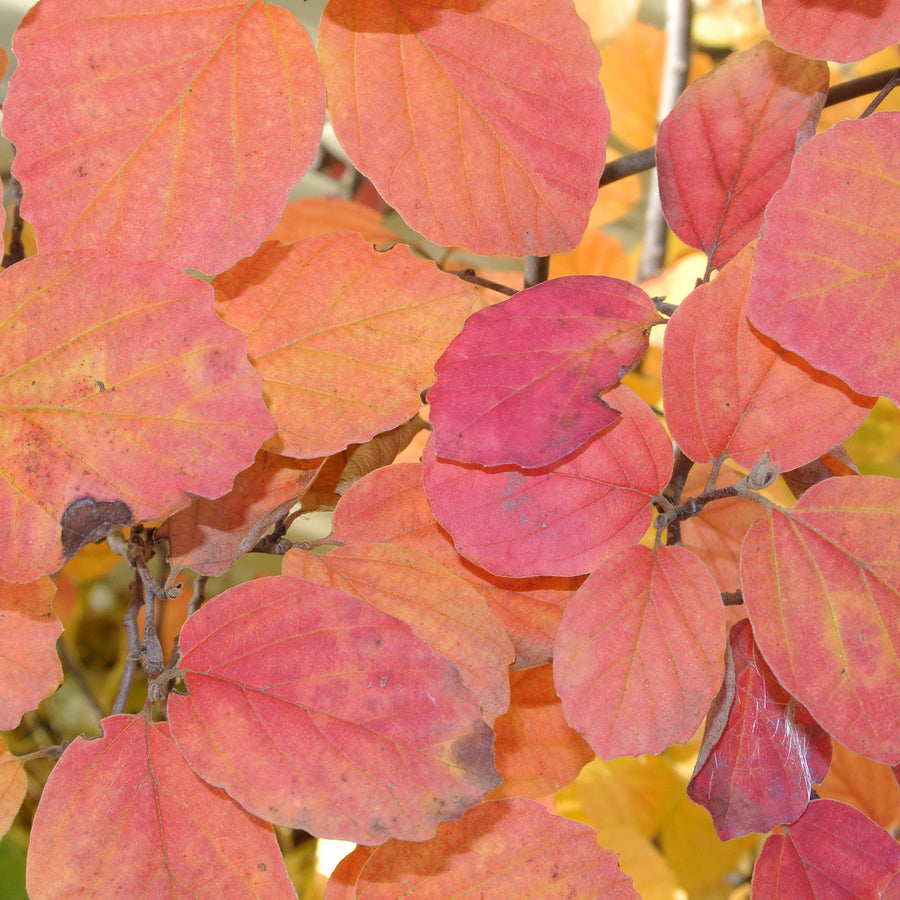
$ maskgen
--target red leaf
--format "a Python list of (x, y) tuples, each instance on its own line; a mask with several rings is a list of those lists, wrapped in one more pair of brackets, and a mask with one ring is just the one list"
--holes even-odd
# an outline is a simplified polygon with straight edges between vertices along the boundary
[(574, 781), (583, 766), (593, 758), (594, 754), (590, 747), (565, 720), (560, 700), (554, 687), (552, 665), (546, 664), (538, 667), (510, 673), (511, 698), (509, 710), (494, 722), (496, 738), (494, 747), (497, 767), (504, 780), (489, 796), (490, 800), (508, 797), (524, 797), (538, 799), (549, 795)]
[(461, 684), (456, 666), (413, 636), (406, 624), (343, 592), (284, 576), (243, 583), (215, 597), (190, 618), (181, 632), (181, 663), (190, 694), (169, 696), (168, 712), (174, 736), (191, 765), (205, 780), (224, 787), (240, 804), (274, 821), (324, 836), (375, 844), (394, 836), (421, 841), (433, 835), (437, 822), (458, 817), (500, 781), (493, 767), (492, 732), (479, 717), (477, 699)]
[(755, 265), (754, 247), (745, 248), (713, 282), (701, 285), (685, 298), (667, 325), (662, 364), (662, 383), (667, 425), (679, 446), (691, 459), (706, 462), (728, 455), (748, 469), (768, 450), (771, 461), (787, 471), (816, 458), (851, 435), (865, 419), (875, 400), (855, 393), (839, 379), (813, 368), (809, 363), (753, 329), (744, 314)]
[(895, 0), (847, 0), (811, 3), (807, 0), (762, 0), (766, 26), (775, 41), (785, 48), (809, 56), (841, 62), (852, 62), (861, 59), (900, 41), (900, 3)]
[(586, 441), (618, 418), (618, 412), (607, 405), (600, 393), (612, 387), (641, 360), (647, 350), (650, 325), (661, 321), (647, 293), (627, 282), (603, 276), (569, 276), (544, 282), (475, 313), (436, 363), (437, 383), (427, 392), (437, 457), (487, 466), (514, 465), (526, 468), (550, 465), (578, 449)]
[(720, 66), (688, 87), (659, 127), (656, 155), (662, 207), (670, 227), (684, 242), (707, 253), (710, 268), (720, 267), (758, 234), (766, 203), (787, 177), (800, 130), (813, 132), (829, 82), (827, 65), (790, 54), (765, 41), (749, 50), (729, 56)]
[(600, 61), (587, 29), (568, 0), (493, 0), (488, 4), (466, 0), (440, 0), (423, 4), (414, 0), (330, 0), (319, 28), (319, 56), (328, 91), (328, 107), (337, 138), (356, 167), (365, 172), (387, 203), (396, 208), (411, 227), (441, 245), (462, 245), (480, 254), (551, 254), (576, 246), (595, 198), (609, 130), (609, 115), (597, 77)]
[(36, 707), (40, 701), (54, 692), (62, 682), (62, 671), (56, 649), (56, 641), (63, 629), (51, 606), (56, 589), (52, 581), (45, 577), (26, 584), (12, 584), (0, 581), (0, 684), (2, 688), (2, 703), (0, 707), (0, 730), (10, 730), (17, 726), (23, 713)]
[(606, 555), (639, 539), (651, 523), (650, 501), (667, 483), (672, 463), (671, 442), (651, 409), (629, 389), (621, 385), (604, 395), (607, 403), (623, 413), (617, 421), (574, 454), (549, 467), (524, 470), (508, 467), (481, 469), (438, 460), (431, 441), (424, 452), (424, 482), (437, 521), (449, 531), (460, 554), (493, 573), (510, 577), (583, 574), (593, 569)]
[(294, 460), (259, 450), (253, 465), (237, 474), (230, 492), (214, 500), (194, 498), (188, 507), (178, 512), (156, 530), (156, 536), (169, 539), (169, 560), (174, 573), (186, 566), (203, 575), (214, 576), (223, 574), (236, 560), (247, 552), (286, 514), (314, 480), (322, 465), (322, 460)]
[(610, 554), (574, 595), (563, 616), (554, 651), (554, 679), (568, 723), (579, 730), (600, 758), (660, 752), (672, 743), (686, 742), (698, 727), (722, 680), (725, 640), (724, 617), (719, 592), (702, 562), (684, 548), (660, 546), (655, 551), (638, 544)]
[(293, 549), (284, 558), (282, 574), (301, 578), (322, 586), (338, 588), (407, 623), (415, 635), (458, 666), (462, 682), (480, 700), (483, 719), (490, 724), (508, 708), (510, 699), (508, 669), (514, 658), (513, 647), (500, 620), (491, 612), (477, 590), (445, 566), (410, 548), (381, 543), (340, 546), (324, 557)]
[(900, 158), (895, 152), (900, 113), (881, 112), (860, 121), (844, 121), (806, 143), (796, 155), (789, 178), (769, 204), (747, 305), (748, 319), (764, 333), (817, 368), (833, 373), (862, 394), (887, 396), (899, 404), (900, 328), (893, 301), (900, 289), (900, 263), (896, 253), (900, 224), (895, 212), (900, 201)]
[(729, 635), (724, 682), (709, 711), (703, 743), (688, 790), (691, 800), (709, 809), (719, 836), (723, 841), (755, 832), (765, 833), (777, 825), (795, 821), (807, 807), (812, 786), (824, 780), (831, 758), (831, 741), (800, 704), (781, 687), (757, 649), (748, 619), (735, 623)]
[(823, 727), (848, 748), (890, 765), (900, 760), (900, 671), (900, 618), (895, 614), (900, 597), (900, 569), (895, 524), (900, 502), (900, 481), (885, 477), (831, 478), (810, 488), (791, 510), (772, 509), (751, 527), (744, 541), (741, 562), (742, 591), (758, 646), (782, 686), (804, 704)]
[(247, 466), (273, 427), (260, 395), (260, 379), (247, 363), (244, 338), (214, 315), (209, 286), (158, 263), (139, 262), (106, 254), (69, 252), (27, 258), (0, 274), (0, 338), (5, 349), (0, 377), (0, 437), (4, 476), (0, 493), (0, 541), (7, 550), (0, 559), (0, 577), (23, 582), (57, 569), (84, 544), (101, 539), (113, 527), (166, 516), (190, 502), (186, 490), (202, 496), (218, 496), (230, 489), (235, 474)]
[(831, 800), (817, 800), (810, 803), (804, 815), (780, 834), (771, 835), (766, 841), (753, 871), (751, 900), (768, 900), (775, 897), (789, 897), (793, 900), (878, 900), (892, 876), (900, 870), (900, 847), (890, 834), (850, 806)]
[(4, 108), (4, 134), (17, 145), (13, 171), (24, 186), (23, 215), (34, 224), (40, 249), (100, 248), (145, 259), (160, 258), (176, 268), (195, 267), (208, 272), (222, 271), (250, 252), (278, 222), (290, 189), (312, 160), (321, 133), (325, 97), (314, 50), (304, 27), (286, 10), (261, 2), (132, 0), (125, 7), (117, 0), (47, 0), (25, 17), (12, 42), (19, 62)]
[(468, 811), (459, 822), (441, 824), (436, 838), (424, 843), (392, 841), (376, 849), (356, 880), (356, 897), (360, 900), (395, 900), (399, 896), (469, 900), (490, 897), (528, 897), (537, 900), (567, 900), (574, 897), (601, 897), (605, 900), (639, 900), (630, 878), (619, 869), (617, 855), (598, 846), (593, 828), (551, 813), (542, 804), (522, 798), (487, 801)]
[(490, 608), (504, 623), (516, 649), (516, 667), (522, 668), (541, 665), (550, 661), (553, 643), (564, 606), (583, 578), (551, 578), (507, 579), (494, 576), (470, 563), (458, 554), (448, 534), (435, 520), (422, 484), (422, 464), (400, 464), (378, 470), (355, 484), (342, 498), (335, 511), (332, 536), (341, 541), (390, 541), (425, 553), (444, 564), (478, 590)]
[(280, 900), (293, 892), (272, 828), (237, 805), (223, 792), (211, 787), (196, 776), (172, 741), (167, 723), (152, 724), (143, 716), (120, 715), (102, 719), (103, 736), (90, 740), (76, 738), (62, 756), (47, 781), (34, 821), (28, 855), (27, 888), (31, 899), (85, 896), (152, 897), (182, 900), (187, 893), (196, 898), (270, 898)]
[(377, 252), (357, 234), (334, 233), (284, 246), (271, 242), (215, 280), (216, 307), (223, 319), (248, 335), (250, 361), (263, 376), (265, 400), (279, 427), (265, 449), (297, 458), (314, 458), (339, 452), (350, 444), (363, 442), (410, 419), (421, 407), (420, 391), (432, 383), (434, 362), (460, 328), (475, 299), (474, 287), (414, 256), (405, 245), (386, 252)]

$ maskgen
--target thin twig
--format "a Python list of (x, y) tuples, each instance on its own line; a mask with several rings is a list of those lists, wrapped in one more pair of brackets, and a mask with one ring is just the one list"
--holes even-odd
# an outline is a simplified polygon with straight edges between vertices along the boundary
[(84, 696), (99, 719), (105, 714), (90, 685), (86, 679), (80, 665), (73, 660), (63, 642), (59, 641), (57, 645), (57, 652), (64, 672), (76, 681)]
[(124, 712), (131, 689), (135, 672), (142, 655), (142, 651), (137, 622), (138, 613), (144, 601), (142, 580), (134, 573), (130, 586), (130, 599), (129, 606), (122, 621), (127, 637), (127, 648), (122, 676), (121, 675), (118, 691), (111, 712), (114, 715)]
[(869, 104), (859, 118), (863, 119), (868, 117), (877, 110), (878, 107), (883, 101), (900, 83), (900, 69), (898, 69), (893, 76), (881, 89), (876, 96)]
[(464, 281), (499, 292), (508, 296), (514, 295), (518, 290), (502, 284), (478, 276), (472, 268), (458, 270), (447, 270), (448, 274), (452, 274)]

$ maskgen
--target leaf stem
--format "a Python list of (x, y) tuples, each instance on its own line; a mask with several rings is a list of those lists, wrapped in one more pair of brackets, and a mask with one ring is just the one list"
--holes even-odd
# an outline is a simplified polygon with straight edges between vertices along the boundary
[(452, 274), (464, 281), (483, 287), (490, 289), (508, 296), (512, 296), (519, 291), (515, 289), (477, 275), (474, 269), (467, 268), (459, 270), (445, 270), (448, 274)]

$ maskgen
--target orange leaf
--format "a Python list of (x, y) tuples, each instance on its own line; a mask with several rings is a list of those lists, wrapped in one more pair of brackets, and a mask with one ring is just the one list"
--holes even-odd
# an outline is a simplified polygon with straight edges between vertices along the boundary
[(352, 162), (371, 179), (381, 196), (417, 231), (443, 246), (459, 245), (481, 254), (547, 254), (572, 249), (585, 227), (605, 161), (603, 151), (609, 131), (609, 115), (597, 77), (600, 61), (585, 24), (578, 18), (570, 0), (441, 0), (424, 4), (413, 0), (330, 0), (319, 28), (319, 56), (328, 91), (328, 107), (336, 135)]
[(492, 732), (480, 718), (477, 698), (461, 684), (457, 667), (411, 634), (409, 626), (342, 591), (285, 576), (258, 579), (227, 590), (200, 608), (184, 625), (180, 643), (188, 695), (169, 694), (168, 713), (174, 737), (191, 765), (205, 780), (224, 787), (241, 805), (274, 821), (326, 836), (376, 845), (392, 836), (423, 841), (433, 835), (438, 822), (459, 816), (500, 781), (493, 766)]
[(478, 590), (494, 613), (503, 621), (516, 649), (516, 667), (526, 668), (548, 662), (563, 607), (583, 579), (538, 577), (526, 579), (507, 579), (494, 576), (463, 559), (454, 548), (451, 538), (436, 522), (423, 487), (421, 464), (402, 464), (381, 469), (360, 480), (344, 495), (335, 512), (333, 537), (343, 541), (390, 541), (425, 553), (444, 564)]
[(167, 723), (152, 724), (143, 716), (118, 715), (101, 720), (102, 736), (91, 740), (79, 737), (68, 747), (47, 780), (33, 824), (27, 862), (27, 890), (31, 900), (83, 896), (151, 897), (183, 900), (187, 889), (196, 898), (283, 898), (293, 893), (272, 828), (237, 805), (223, 792), (207, 785), (192, 771), (173, 742)]
[(573, 781), (581, 769), (595, 755), (590, 747), (565, 720), (560, 700), (554, 687), (552, 665), (546, 664), (538, 667), (510, 673), (511, 698), (509, 711), (498, 718), (494, 724), (496, 736), (494, 747), (497, 767), (504, 780), (489, 796), (491, 800), (508, 797), (523, 797), (537, 799), (547, 796)]
[(601, 758), (659, 752), (673, 743), (686, 741), (695, 732), (721, 683), (725, 645), (724, 619), (719, 592), (700, 559), (682, 548), (661, 546), (653, 550), (638, 544), (610, 554), (574, 595), (562, 618), (554, 651), (554, 679), (568, 723), (578, 730)]
[(775, 41), (790, 50), (809, 56), (841, 62), (849, 62), (861, 59), (900, 41), (900, 2), (896, 0), (843, 0), (839, 3), (811, 3), (806, 0), (763, 0), (762, 5), (766, 25)]
[(804, 129), (811, 136), (828, 87), (827, 65), (790, 54), (765, 41), (750, 50), (729, 56), (716, 70), (690, 85), (660, 126), (656, 151), (661, 201), (669, 226), (686, 243), (707, 253), (711, 269), (723, 265), (759, 232), (766, 203), (788, 175), (799, 132)]
[(427, 843), (390, 842), (376, 849), (363, 868), (356, 882), (357, 900), (395, 900), (399, 895), (472, 900), (488, 897), (528, 897), (537, 900), (564, 900), (575, 897), (601, 897), (605, 900), (639, 900), (630, 878), (620, 871), (616, 855), (598, 846), (592, 828), (549, 813), (543, 805), (527, 799), (505, 799), (486, 802), (468, 811), (460, 821), (440, 825), (437, 836)]
[(145, 259), (160, 258), (177, 268), (194, 267), (207, 272), (220, 272), (253, 250), (279, 219), (289, 190), (311, 163), (321, 133), (325, 94), (307, 30), (287, 11), (259, 0), (196, 0), (174, 3), (163, 0), (136, 0), (124, 6), (117, 0), (52, 0), (26, 15), (12, 42), (19, 62), (4, 108), (4, 134), (17, 145), (14, 170), (24, 189), (23, 215), (34, 224), (40, 249), (100, 248)]
[(186, 566), (201, 574), (211, 576), (221, 575), (240, 557), (246, 553), (286, 514), (314, 480), (322, 465), (322, 460), (294, 460), (260, 450), (252, 466), (237, 474), (230, 492), (214, 500), (194, 498), (188, 506), (171, 517), (156, 530), (156, 536), (169, 539), (169, 561), (174, 573)]
[(10, 753), (5, 743), (0, 738), (0, 837), (6, 834), (13, 822), (25, 798), (27, 790), (27, 778), (23, 764)]
[(68, 252), (29, 257), (0, 274), (0, 338), (5, 349), (0, 377), (0, 431), (4, 476), (0, 493), (0, 540), (6, 549), (0, 562), (0, 577), (23, 582), (57, 569), (84, 544), (101, 539), (113, 527), (166, 516), (190, 502), (186, 490), (202, 496), (218, 496), (230, 489), (235, 473), (248, 466), (262, 441), (272, 433), (272, 423), (262, 401), (259, 377), (247, 363), (244, 338), (214, 315), (211, 288), (160, 263), (140, 262), (104, 254)]
[(900, 572), (895, 524), (900, 501), (900, 481), (884, 477), (830, 478), (810, 488), (791, 510), (771, 510), (751, 527), (743, 543), (741, 566), (742, 590), (756, 640), (766, 660), (783, 686), (807, 707), (814, 718), (846, 747), (889, 765), (900, 759), (900, 666), (900, 618), (895, 614), (900, 597)]
[(474, 288), (430, 263), (413, 257), (405, 245), (380, 254), (356, 234), (334, 233), (284, 246), (271, 241), (215, 281), (217, 310), (225, 320), (248, 334), (250, 360), (264, 378), (264, 398), (279, 427), (265, 449), (291, 457), (311, 458), (329, 455), (394, 427), (414, 416), (421, 404), (420, 391), (434, 381), (433, 366), (470, 311), (475, 298)]
[(789, 178), (768, 204), (746, 310), (751, 323), (789, 350), (804, 357), (814, 367), (836, 375), (861, 394), (887, 396), (900, 405), (900, 323), (895, 313), (895, 298), (900, 290), (900, 264), (896, 250), (900, 235), (900, 220), (895, 213), (900, 200), (900, 157), (894, 152), (900, 123), (900, 112), (881, 112), (860, 121), (844, 121), (808, 141), (796, 154)]
[(667, 425), (679, 446), (692, 459), (704, 462), (728, 455), (748, 469), (768, 450), (772, 462), (789, 470), (816, 458), (853, 433), (865, 419), (875, 400), (855, 393), (839, 379), (813, 368), (805, 359), (787, 351), (752, 328), (745, 314), (756, 259), (752, 246), (741, 251), (712, 283), (702, 284), (684, 299), (667, 326), (663, 350), (662, 383)]
[(651, 409), (629, 389), (621, 385), (603, 395), (605, 402), (622, 413), (619, 419), (567, 458), (546, 467), (525, 469), (509, 466), (481, 469), (438, 459), (431, 440), (424, 454), (424, 476), (426, 491), (438, 522), (449, 531), (459, 552), (472, 562), (496, 574), (514, 578), (541, 575), (571, 576), (589, 572), (612, 551), (637, 541), (651, 524), (650, 499), (661, 491), (668, 480), (672, 463), (671, 442)]
[(286, 244), (337, 231), (356, 231), (369, 243), (382, 244), (399, 242), (398, 236), (382, 225), (382, 216), (375, 210), (361, 203), (329, 197), (304, 197), (288, 203), (279, 223), (266, 239), (279, 241)]
[[(702, 560), (714, 578), (720, 591), (737, 591), (741, 585), (739, 572), (741, 545), (748, 528), (766, 512), (762, 504), (740, 498), (724, 498), (708, 504), (696, 515), (681, 522), (682, 546), (694, 553)], [(693, 467), (686, 483), (682, 499), (700, 494), (703, 490), (711, 467), (707, 465)], [(730, 466), (723, 466), (716, 483), (718, 487), (730, 486), (741, 480), (743, 475)]]
[(833, 742), (832, 762), (826, 778), (816, 790), (821, 797), (840, 801), (855, 807), (886, 830), (893, 831), (900, 823), (900, 786), (891, 768), (850, 751), (837, 742)]
[(62, 671), (56, 651), (56, 640), (62, 632), (62, 625), (52, 611), (51, 605), (56, 589), (50, 578), (44, 577), (27, 584), (12, 584), (0, 581), (0, 683), (2, 690), (0, 709), (0, 730), (10, 730), (17, 726), (23, 713), (36, 707), (41, 700), (54, 692), (62, 681)]
[(513, 647), (500, 620), (491, 612), (477, 591), (451, 570), (423, 554), (405, 547), (381, 543), (359, 544), (341, 546), (322, 558), (300, 550), (292, 550), (284, 558), (282, 574), (299, 577), (322, 586), (338, 588), (407, 623), (415, 635), (458, 666), (463, 684), (479, 698), (483, 718), (490, 724), (510, 706), (508, 669), (514, 658)]

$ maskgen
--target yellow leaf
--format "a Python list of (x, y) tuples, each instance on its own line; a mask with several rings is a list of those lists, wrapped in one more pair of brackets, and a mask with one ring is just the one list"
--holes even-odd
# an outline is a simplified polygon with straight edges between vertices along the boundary
[(552, 256), (550, 260), (550, 278), (571, 275), (606, 275), (627, 280), (632, 276), (631, 268), (620, 241), (599, 229), (587, 229), (578, 246), (567, 253)]
[(606, 43), (618, 35), (635, 17), (639, 3), (638, 0), (575, 0), (576, 13), (588, 24), (592, 38), (596, 44), (601, 45)]

